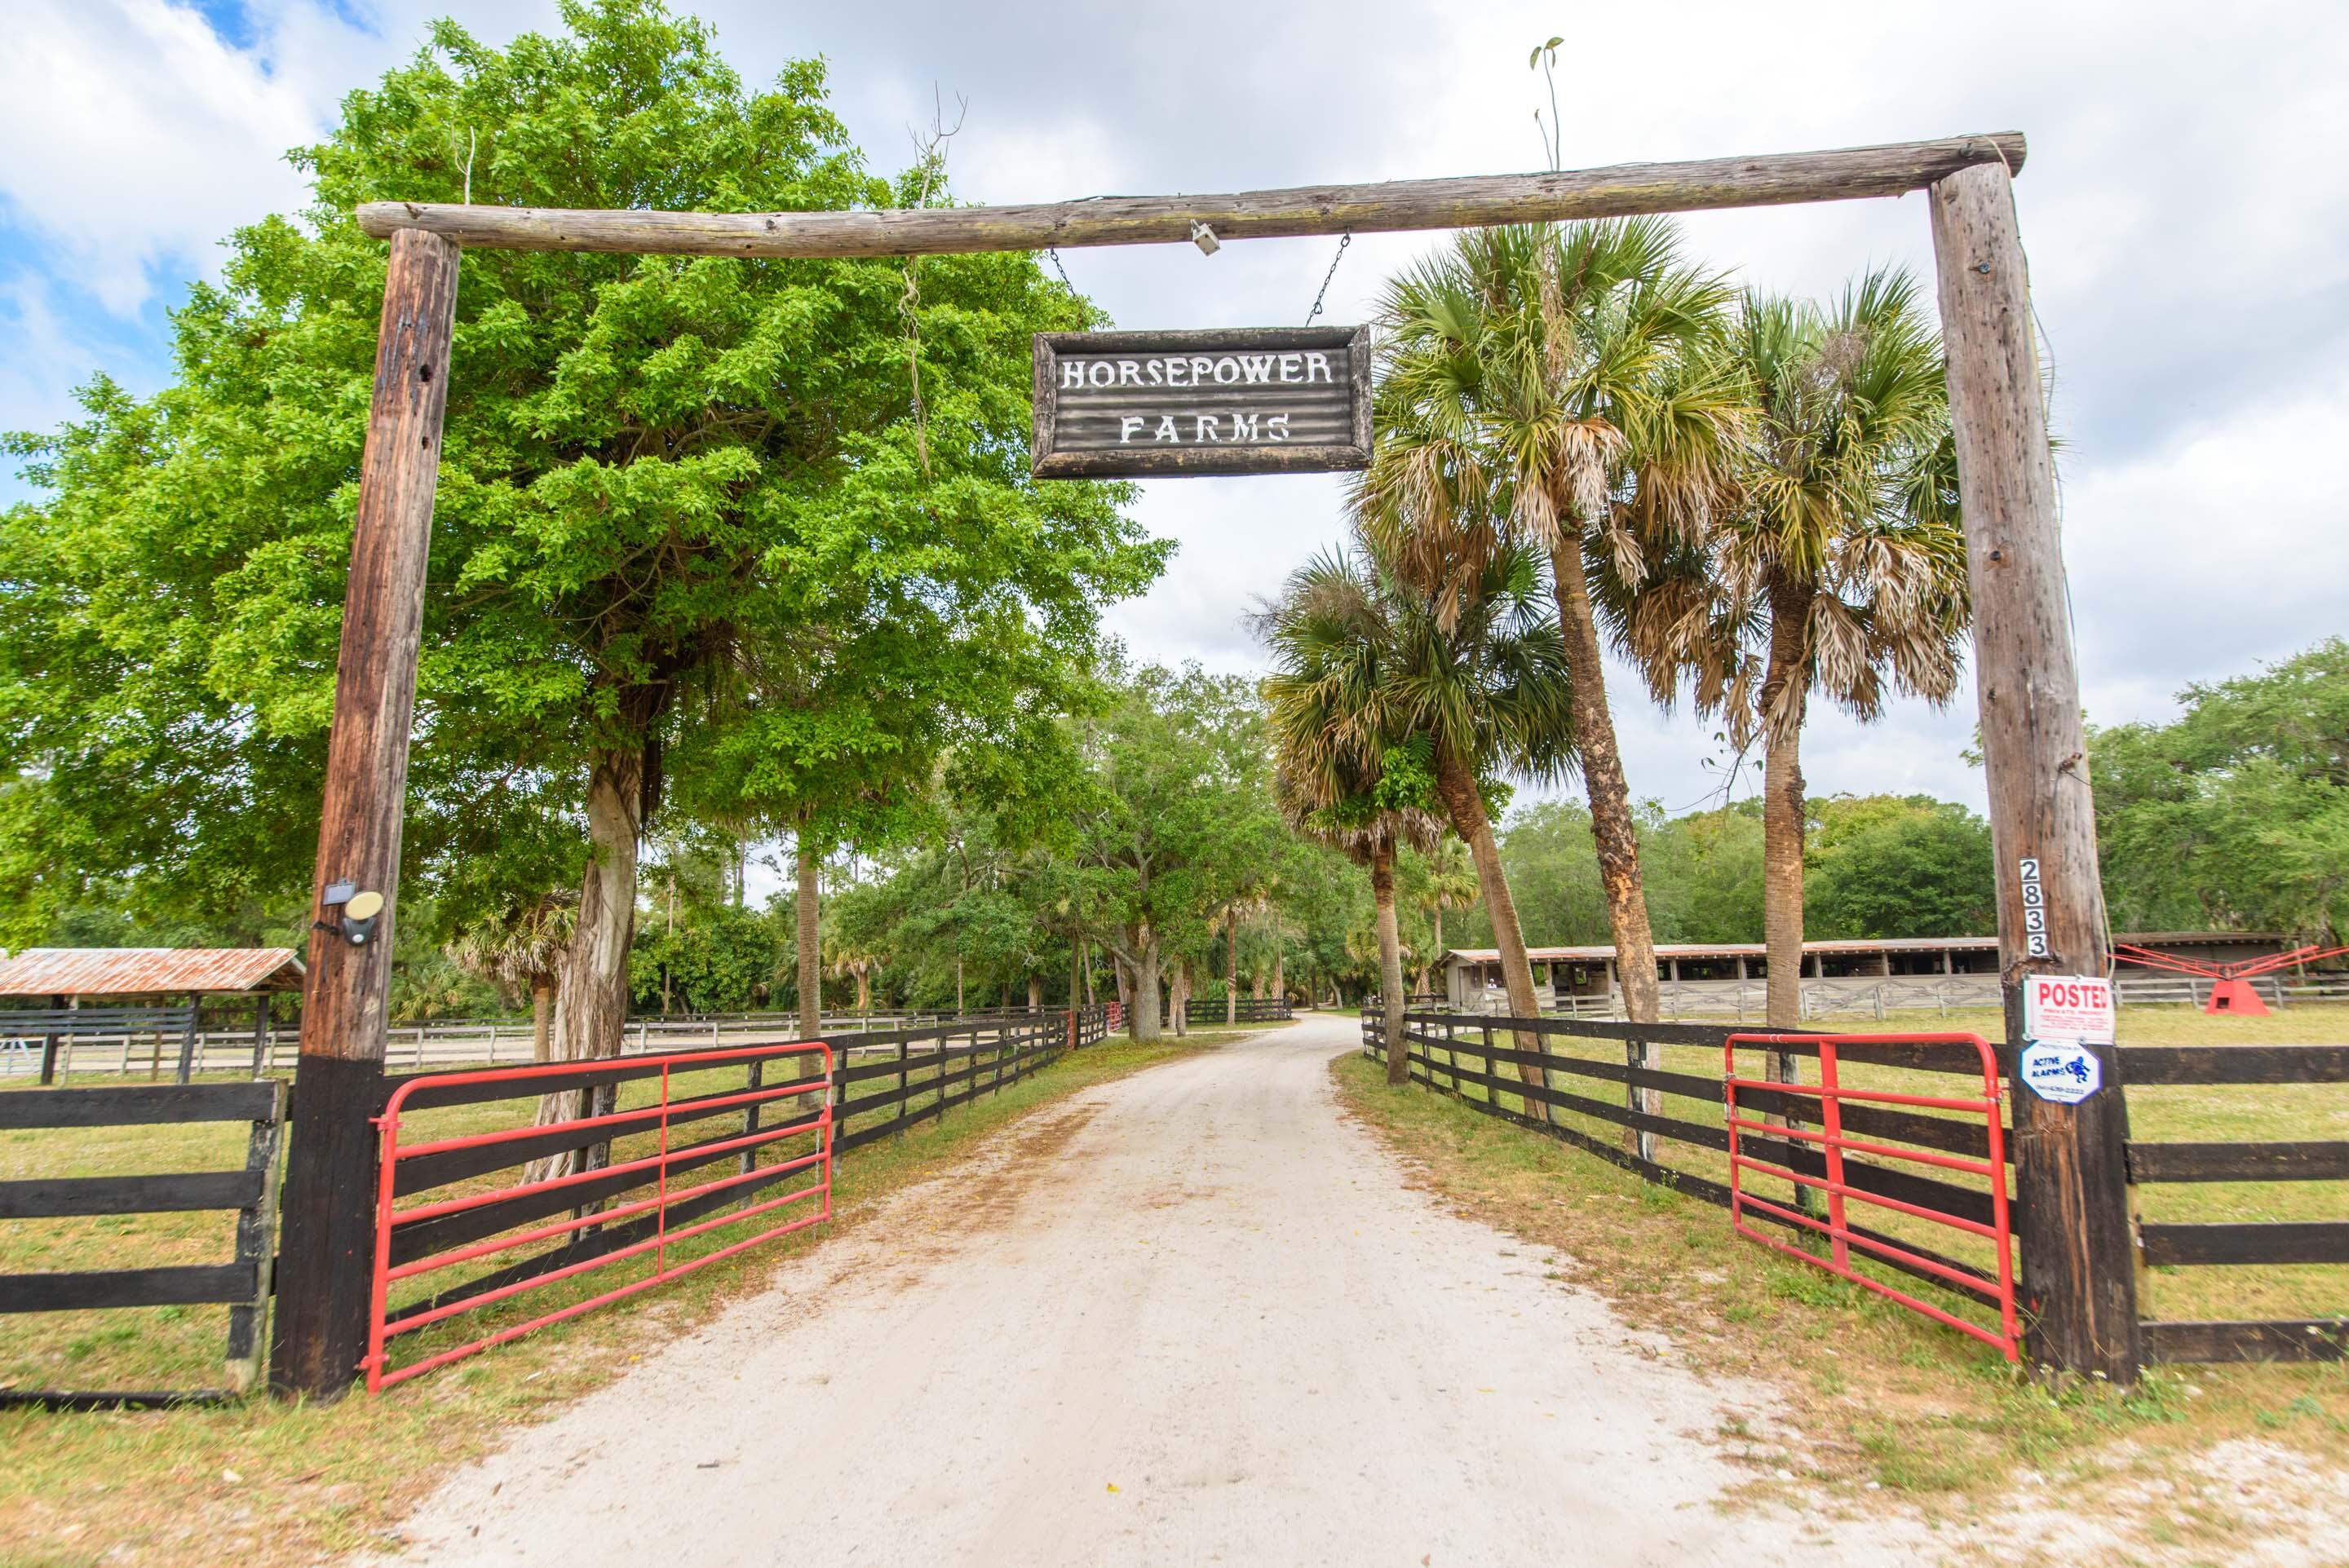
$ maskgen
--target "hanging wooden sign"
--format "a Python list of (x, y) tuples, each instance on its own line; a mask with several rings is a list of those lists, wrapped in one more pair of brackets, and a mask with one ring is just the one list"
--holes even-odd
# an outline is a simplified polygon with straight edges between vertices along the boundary
[(1338, 327), (1041, 334), (1035, 336), (1033, 473), (1040, 478), (1156, 477), (1358, 469), (1369, 466), (1371, 437), (1370, 336), (1367, 327)]

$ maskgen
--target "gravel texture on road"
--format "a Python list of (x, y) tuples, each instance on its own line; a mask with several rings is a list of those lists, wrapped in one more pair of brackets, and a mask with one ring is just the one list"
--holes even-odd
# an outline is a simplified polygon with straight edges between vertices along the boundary
[(1698, 1377), (1525, 1243), (1446, 1212), (1337, 1106), (1326, 1064), (1356, 1040), (1354, 1019), (1325, 1016), (1172, 1062), (1041, 1108), (983, 1152), (890, 1198), (851, 1233), (778, 1266), (773, 1284), (449, 1480), (403, 1528), (407, 1564), (1735, 1564), (1930, 1562), (1940, 1554), (1920, 1525), (1715, 1506), (1750, 1472), (1729, 1461), (1714, 1435), (1730, 1420), (1772, 1428), (1767, 1389)]

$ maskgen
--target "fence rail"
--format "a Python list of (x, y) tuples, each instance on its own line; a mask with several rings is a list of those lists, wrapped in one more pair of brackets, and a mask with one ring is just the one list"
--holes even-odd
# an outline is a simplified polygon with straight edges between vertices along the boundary
[[(1715, 1203), (1729, 1203), (1728, 1189), (1661, 1144), (1697, 1152), (1727, 1149), (1718, 1078), (1645, 1065), (1642, 1047), (1706, 1045), (1720, 1049), (1732, 1030), (1683, 1023), (1635, 1026), (1618, 1022), (1413, 1011), (1405, 1018), (1413, 1078), (1484, 1111), (1569, 1143), (1658, 1183)], [(2349, 1221), (2277, 1220), (2198, 1223), (2143, 1221), (2137, 1229), (2143, 1263), (2155, 1267), (2349, 1264)], [(2349, 1046), (2220, 1047), (2120, 1047), (2122, 1093), (2138, 1094), (2175, 1086), (2349, 1084)], [(2349, 1140), (2302, 1140), (2226, 1142), (2128, 1141), (2126, 1171), (2132, 1183), (2349, 1181)], [(2349, 1317), (2246, 1321), (2149, 1321), (2141, 1326), (2146, 1358), (2153, 1361), (2349, 1360)], [(1987, 1127), (1888, 1104), (1842, 1103), (1840, 1131), (1982, 1161), (1992, 1153)], [(1846, 1155), (1844, 1181), (1854, 1189), (1985, 1224), (1993, 1219), (1989, 1191), (1904, 1171), (1871, 1168)], [(1975, 1053), (1931, 1045), (1864, 1045), (1836, 1039), (1841, 1061), (1935, 1073), (1981, 1073)], [(1816, 1090), (1790, 1083), (1736, 1089), (1738, 1106), (1783, 1116), (1798, 1128), (1822, 1126), (1826, 1110)], [(1625, 1147), (1557, 1119), (1560, 1111), (1615, 1125), (1641, 1140)], [(1623, 1086), (1623, 1104), (1555, 1088), (1555, 1075)], [(1576, 1055), (1557, 1044), (1578, 1039), (1624, 1042), (1624, 1063)], [(1826, 1162), (1798, 1137), (1777, 1144), (1802, 1161), (1788, 1169), (1823, 1178)], [(1794, 1058), (1818, 1057), (1819, 1044), (1801, 1035), (1776, 1034), (1771, 1048)], [(1381, 1017), (1370, 1008), (1362, 1020), (1364, 1054), (1383, 1060)], [(1958, 1262), (1982, 1284), (1970, 1293), (1992, 1302), (1991, 1270)], [(2002, 1137), (2003, 1163), (2015, 1159), (2012, 1135)], [(1533, 1037), (1539, 1049), (1517, 1049), (1516, 1037)], [(1923, 1279), (1940, 1271), (1902, 1269)]]
[[(378, 1302), (370, 1326), (369, 1387), (377, 1390), (548, 1322), (669, 1280), (719, 1254), (667, 1264), (666, 1243), (709, 1234), (795, 1200), (756, 1196), (806, 1167), (812, 1153), (792, 1140), (820, 1135), (825, 1162), (1019, 1083), (1068, 1050), (1099, 1044), (1109, 1033), (1108, 1007), (1030, 1012), (1018, 1009), (918, 1027), (840, 1035), (828, 1041), (691, 1047), (635, 1055), (600, 1064), (554, 1064), (500, 1072), (408, 1074), (386, 1080), (386, 1108), (424, 1112), (556, 1094), (605, 1098), (582, 1114), (401, 1150), (383, 1179)], [(492, 1323), (476, 1338), (432, 1349), (403, 1367), (389, 1366), (386, 1343), (615, 1262), (648, 1259), (648, 1276), (520, 1323)], [(409, 1300), (389, 1301), (390, 1287), (409, 1279), (526, 1250), (525, 1254)], [(478, 1195), (396, 1208), (399, 1200), (463, 1185), (536, 1162), (542, 1173)], [(761, 1081), (767, 1062), (823, 1052), (824, 1071), (780, 1088)], [(678, 1130), (714, 1120), (739, 1121), (687, 1144), (670, 1142)], [(670, 1181), (730, 1162), (735, 1172), (674, 1191)], [(724, 1244), (728, 1253), (800, 1227), (795, 1221)], [(761, 1109), (772, 1105), (801, 1119), (782, 1128), (761, 1125)], [(649, 1103), (621, 1106), (631, 1084), (660, 1086)], [(575, 1169), (549, 1177), (543, 1168), (565, 1161)], [(678, 1098), (670, 1089), (682, 1079), (694, 1090)], [(740, 1084), (707, 1082), (732, 1072)]]
[[(1806, 1020), (1832, 1016), (1872, 1016), (1881, 1022), (1897, 1014), (1930, 1012), (1945, 1018), (1952, 1010), (2001, 1007), (2003, 998), (1995, 975), (1943, 976), (1911, 976), (1805, 978), (1800, 992), (1801, 1016)], [(1662, 981), (1659, 985), (1660, 1009), (1668, 1019), (1719, 1017), (1757, 1022), (1765, 1016), (1765, 982)], [(2319, 974), (2302, 981), (2271, 975), (2251, 982), (2271, 1007), (2284, 1011), (2296, 1005), (2349, 1001), (2349, 977)], [(2180, 976), (2123, 975), (2115, 980), (2123, 1005), (2204, 1005), (2210, 985)], [(1621, 1021), (1621, 997), (1557, 995), (1547, 994), (1542, 1010), (1545, 1016)], [(1504, 994), (1489, 989), (1471, 1006), (1500, 1016), (1509, 1012)]]
[[(673, 1054), (640, 1063), (554, 1064), (409, 1078), (389, 1095), (384, 1115), (366, 1375), (372, 1392), (592, 1309), (672, 1281), (715, 1261), (831, 1217), (833, 1056), (821, 1042)], [(476, 1336), (391, 1367), (387, 1343), (593, 1271), (647, 1259), (649, 1273), (517, 1323), (476, 1326)], [(409, 1110), (564, 1093), (570, 1116), (400, 1145)], [(534, 1247), (524, 1264), (505, 1265), (392, 1311), (392, 1286)], [(522, 1166), (518, 1181), (398, 1208), (398, 1197)], [(670, 1247), (758, 1218), (765, 1228), (672, 1264)], [(732, 1068), (744, 1069), (746, 1087), (674, 1098), (674, 1080)], [(677, 1147), (672, 1129), (714, 1117), (739, 1118), (742, 1128)], [(626, 1114), (614, 1109), (623, 1084), (647, 1080), (657, 1086), (652, 1105)], [(677, 1189), (670, 1180), (723, 1161), (737, 1171)], [(790, 1068), (792, 1080), (767, 1086), (761, 1071), (770, 1063)], [(626, 1147), (631, 1134), (657, 1139), (651, 1150)], [(783, 1125), (761, 1125), (762, 1110), (783, 1112)], [(781, 1196), (762, 1196), (769, 1188), (803, 1181)]]
[[(121, 1078), (172, 1073), (184, 1037), (192, 1074), (235, 1072), (254, 1077), (291, 1074), (299, 1052), (299, 1026), (283, 1021), (258, 1034), (250, 1025), (218, 1030), (197, 1029), (187, 1037), (182, 1008), (159, 1047), (154, 1026), (97, 1027), (57, 1038), (56, 1082), (68, 1082), (76, 1076)], [(387, 1067), (409, 1072), (529, 1064), (533, 1058), (533, 1026), (523, 1022), (445, 1022), (391, 1026), (387, 1034)], [(623, 1055), (636, 1056), (668, 1050), (757, 1043), (796, 1032), (795, 1018), (745, 1015), (693, 1018), (639, 1017), (629, 1020), (623, 1033)], [(999, 1016), (1064, 1017), (1067, 1008), (1049, 1008), (1033, 1015), (1021, 1008), (1001, 1013), (843, 1016), (823, 1019), (821, 1037), (830, 1040)], [(0, 1078), (40, 1072), (43, 1036), (15, 1033), (14, 1015), (0, 1015)]]
[[(2129, 1181), (2137, 1184), (2349, 1181), (2349, 1140), (2208, 1142), (2128, 1141), (2124, 1148)], [(2145, 1264), (2158, 1267), (2349, 1264), (2349, 1222), (2322, 1220), (2196, 1223), (2140, 1222), (2138, 1237)], [(2349, 1047), (2123, 1047), (2120, 1055), (2124, 1080), (2133, 1093), (2178, 1086), (2349, 1084)], [(2141, 1326), (2147, 1359), (2170, 1362), (2349, 1360), (2349, 1315), (2327, 1319), (2219, 1321), (2149, 1321)]]
[[(1662, 1186), (1725, 1208), (1733, 1202), (1726, 1171), (1730, 1142), (1720, 1061), (1733, 1029), (1686, 1023), (1634, 1025), (1601, 1021), (1414, 1012), (1404, 1015), (1412, 1078), (1484, 1112), (1564, 1141)], [(1854, 1190), (1987, 1226), (1995, 1218), (1990, 1191), (1847, 1155), (1840, 1181)], [(1896, 1107), (1850, 1103), (1840, 1108), (1843, 1130), (1932, 1150), (1985, 1156), (1990, 1143), (1982, 1125)], [(1849, 1234), (1924, 1261), (1886, 1255), (1870, 1259), (1887, 1268), (1995, 1304), (1998, 1298), (1998, 1260), (1951, 1257), (1884, 1231), (1852, 1224)], [(1840, 1047), (1843, 1063), (1980, 1077), (1976, 1054), (1954, 1046), (1868, 1043)], [(1740, 1106), (1785, 1119), (1797, 1129), (1822, 1125), (1826, 1110), (1816, 1092), (1788, 1085), (1738, 1092)], [(1826, 1156), (1798, 1137), (1745, 1134), (1743, 1150), (1816, 1181), (1827, 1179)], [(1652, 1066), (1649, 1047), (1702, 1047), (1713, 1065), (1693, 1072)], [(1383, 1061), (1382, 1018), (1368, 1011), (1361, 1021), (1365, 1054)], [(1773, 1047), (1783, 1057), (1817, 1057), (1818, 1046), (1799, 1035), (1777, 1035)], [(1629, 1135), (1617, 1143), (1558, 1119), (1560, 1112), (1611, 1124)], [(1609, 1060), (1554, 1047), (1554, 1041), (1621, 1047), (1623, 1059)], [(1619, 1088), (1620, 1099), (1597, 1099), (1584, 1088)], [(1752, 1217), (1797, 1229), (1775, 1215), (1748, 1210)], [(1554, 1087), (1562, 1075), (1585, 1093)], [(1537, 1047), (1522, 1049), (1514, 1041), (1530, 1037)]]
[[(101, 1270), (0, 1274), (0, 1313), (222, 1305), (230, 1307), (225, 1357), (231, 1391), (247, 1389), (259, 1378), (266, 1341), (285, 1086), (269, 1081), (84, 1089), (30, 1089), (0, 1096), (0, 1130), (74, 1130), (198, 1123), (250, 1123), (245, 1164), (238, 1170), (0, 1181), (0, 1222), (234, 1210), (237, 1215), (232, 1260), (224, 1264), (119, 1267)], [(204, 1402), (227, 1397), (223, 1390), (66, 1391), (4, 1389), (0, 1404), (78, 1408)]]

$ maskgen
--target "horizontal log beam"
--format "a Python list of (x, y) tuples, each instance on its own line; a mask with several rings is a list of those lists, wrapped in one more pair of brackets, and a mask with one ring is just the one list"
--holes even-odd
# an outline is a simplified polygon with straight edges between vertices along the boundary
[(365, 202), (357, 211), (362, 232), (385, 240), (402, 229), (422, 229), (473, 248), (778, 257), (880, 257), (1190, 242), (1193, 222), (1206, 223), (1221, 240), (1433, 230), (1897, 196), (1926, 186), (1969, 166), (1999, 162), (2019, 170), (2027, 150), (2021, 133), (2008, 132), (1851, 149), (1682, 162), (1626, 164), (1583, 170), (1318, 186), (1217, 195), (1109, 197), (1042, 204), (849, 211), (719, 213), (545, 209), (396, 201)]

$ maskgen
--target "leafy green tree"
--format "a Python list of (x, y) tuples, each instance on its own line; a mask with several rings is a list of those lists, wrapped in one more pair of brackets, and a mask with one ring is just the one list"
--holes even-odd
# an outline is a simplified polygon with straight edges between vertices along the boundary
[(1891, 938), (1979, 934), (1996, 929), (1993, 857), (1988, 822), (1961, 807), (1926, 797), (1874, 797), (1855, 804), (1857, 809), (1839, 813), (1840, 801), (1814, 804), (1822, 822), (1811, 862), (1810, 925), (1821, 938)]
[[(1142, 586), (1162, 561), (1099, 485), (1031, 483), (1025, 464), (1030, 335), (1087, 316), (1028, 256), (951, 257), (924, 266), (910, 364), (904, 270), (895, 263), (480, 253), (463, 266), (424, 638), (407, 853), (416, 909), (435, 902), (456, 927), (566, 887), (580, 894), (554, 1021), (558, 1056), (616, 1048), (636, 899), (637, 845), (665, 799), (698, 819), (736, 822), (787, 808), (838, 821), (884, 814), (946, 730), (1049, 728), (1055, 670), (1089, 649), (1099, 605)], [(297, 899), (307, 879), (385, 255), (352, 222), (358, 201), (390, 197), (556, 207), (794, 210), (898, 205), (932, 183), (925, 170), (895, 185), (867, 174), (824, 101), (822, 66), (795, 62), (766, 90), (746, 91), (703, 27), (648, 0), (565, 0), (563, 32), (491, 48), (444, 21), (415, 61), (348, 98), (331, 138), (295, 155), (315, 183), (305, 223), (274, 218), (237, 232), (223, 286), (197, 288), (174, 319), (180, 374), (150, 400), (93, 384), (79, 424), (19, 445), (51, 499), (11, 511), (0, 536), (10, 587), (0, 605), (0, 871), (16, 909), (51, 907), (98, 875), (127, 878), (143, 906)]]
[(2123, 929), (2239, 928), (2282, 931), (2336, 946), (2349, 931), (2349, 639), (2333, 637), (2256, 674), (2185, 688), (2181, 717), (2168, 725), (2127, 725), (2091, 730), (2090, 742), (2105, 885), (2113, 922)]
[(771, 915), (730, 904), (696, 902), (670, 920), (653, 918), (637, 930), (630, 955), (631, 996), (640, 1010), (695, 1013), (746, 1011), (765, 1002), (781, 950), (776, 925)]
[(1269, 751), (1259, 700), (1244, 678), (1212, 676), (1191, 665), (1180, 671), (1146, 666), (1111, 673), (1112, 695), (1105, 712), (1078, 721), (1075, 733), (1091, 787), (1071, 813), (1072, 850), (1087, 924), (1124, 966), (1133, 987), (1132, 1033), (1139, 1040), (1156, 1039), (1163, 1026), (1159, 984), (1168, 957), (1203, 951), (1209, 923), (1275, 855), (1282, 833), (1269, 791)]

